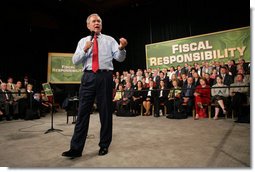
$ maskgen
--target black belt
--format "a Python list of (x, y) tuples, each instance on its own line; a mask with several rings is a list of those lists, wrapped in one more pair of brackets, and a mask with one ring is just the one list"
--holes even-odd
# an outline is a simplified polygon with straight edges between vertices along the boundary
[[(98, 69), (96, 73), (110, 72), (112, 72), (112, 70), (104, 69)], [(84, 70), (84, 72), (93, 73), (95, 73), (91, 70)]]

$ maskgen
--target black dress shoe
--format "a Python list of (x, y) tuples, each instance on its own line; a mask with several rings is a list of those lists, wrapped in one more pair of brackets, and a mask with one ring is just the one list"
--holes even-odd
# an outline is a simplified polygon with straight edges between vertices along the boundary
[(106, 155), (108, 152), (108, 148), (100, 148), (98, 155), (101, 156)]
[(70, 149), (71, 150), (66, 151), (62, 153), (62, 156), (74, 158), (77, 157), (81, 157), (82, 155), (82, 153), (78, 151)]

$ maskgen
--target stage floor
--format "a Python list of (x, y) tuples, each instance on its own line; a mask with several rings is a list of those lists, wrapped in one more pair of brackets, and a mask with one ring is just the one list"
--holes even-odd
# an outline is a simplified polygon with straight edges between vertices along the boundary
[(40, 167), (57, 167), (61, 168), (80, 167), (86, 168), (97, 167), (145, 167), (190, 168), (234, 168), (238, 167), (243, 168), (250, 168), (251, 164), (251, 149), (250, 124), (246, 124), (234, 123), (232, 119), (221, 119), (216, 121), (212, 119), (193, 120), (192, 118), (178, 120), (168, 119), (164, 117), (157, 118), (150, 116), (126, 117), (119, 117), (113, 116), (113, 140), (107, 155), (103, 156), (98, 156), (98, 149), (100, 124), (98, 113), (92, 114), (90, 120), (89, 134), (82, 157), (78, 158), (72, 160), (61, 156), (62, 152), (69, 149), (70, 142), (74, 127), (72, 123), (72, 117), (69, 117), (69, 124), (66, 124), (66, 114), (64, 110), (60, 110), (54, 116), (54, 128), (63, 130), (63, 132), (52, 132), (44, 134), (47, 130), (51, 128), (51, 118), (50, 114), (40, 119), (28, 121), (21, 120), (5, 121), (0, 121), (0, 166), (5, 167), (21, 168)]

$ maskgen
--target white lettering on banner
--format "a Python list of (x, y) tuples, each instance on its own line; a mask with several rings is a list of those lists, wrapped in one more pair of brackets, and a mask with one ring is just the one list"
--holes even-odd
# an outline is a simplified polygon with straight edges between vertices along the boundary
[(175, 54), (175, 51), (179, 50), (178, 49), (178, 44), (174, 44), (176, 45), (172, 45), (172, 53)]
[(205, 54), (205, 60), (211, 60), (213, 58), (212, 55), (212, 51), (206, 51), (204, 52)]
[[(230, 52), (230, 57), (234, 57), (235, 56), (234, 51), (237, 49), (235, 48), (228, 48), (228, 49)], [(226, 55), (225, 54), (225, 56), (226, 56)]]
[(186, 52), (194, 51), (205, 50), (212, 49), (212, 46), (210, 45), (208, 40), (204, 41), (199, 41), (198, 43), (194, 42), (193, 42), (189, 44), (176, 44), (172, 45), (172, 53), (174, 54), (178, 51), (179, 53)]
[(183, 50), (183, 52), (189, 52), (190, 51), (189, 44), (183, 44), (183, 48), (182, 46)]
[(183, 63), (183, 55), (177, 55), (177, 62), (179, 63)]
[(215, 60), (217, 58), (217, 54), (216, 50), (213, 50), (213, 55)]
[(163, 57), (163, 63), (165, 64), (169, 64), (169, 62), (170, 62), (168, 57)]
[(217, 54), (218, 58), (224, 58), (224, 55), (219, 54), (221, 53), (220, 50), (217, 50)]
[(173, 45), (173, 52), (175, 52), (186, 51), (188, 46), (190, 51), (205, 49), (208, 51), (203, 51), (188, 53), (186, 53), (175, 55), (160, 57), (153, 57), (149, 58), (149, 64), (151, 66), (166, 65), (172, 64), (177, 62), (178, 63), (194, 62), (207, 60), (218, 59), (233, 57), (235, 57), (235, 55), (243, 56), (246, 48), (246, 46), (241, 47), (237, 47), (227, 48), (223, 50), (218, 49), (216, 50), (208, 50), (208, 49), (212, 49), (212, 46), (209, 45), (209, 42), (202, 43), (202, 41), (197, 44), (196, 43), (192, 43), (187, 46), (188, 44), (185, 44), (185, 46), (177, 45), (179, 44)]
[(158, 65), (163, 65), (163, 61), (162, 57), (160, 57), (156, 60), (158, 61)]
[(196, 51), (197, 50), (196, 43), (194, 42), (190, 44), (190, 51)]
[(176, 56), (170, 56), (170, 64), (171, 64), (176, 61)]
[(244, 55), (244, 53), (246, 46), (241, 47), (243, 48), (237, 47), (238, 52), (239, 50), (240, 56), (242, 56)]
[(184, 58), (185, 60), (184, 61), (192, 62), (192, 53), (188, 53), (190, 54), (184, 54)]
[(193, 61), (199, 61), (200, 60), (200, 56), (198, 52), (197, 53), (193, 53)]
[(223, 55), (226, 57), (228, 57), (228, 52), (226, 48), (224, 51), (225, 54)]
[(151, 57), (150, 60), (150, 65), (153, 66), (157, 66), (158, 65), (157, 62), (157, 58), (155, 57)]

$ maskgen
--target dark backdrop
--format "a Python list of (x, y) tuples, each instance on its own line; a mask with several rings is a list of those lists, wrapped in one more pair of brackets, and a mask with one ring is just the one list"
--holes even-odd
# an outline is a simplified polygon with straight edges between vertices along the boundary
[(250, 12), (249, 1), (220, 1), (216, 0), (212, 1), (200, 0), (181, 0), (169, 1), (153, 0), (133, 1), (123, 6), (97, 11), (78, 0), (62, 0), (40, 1), (8, 1), (1, 11), (1, 16), (3, 17), (1, 31), (1, 49), (0, 76), (2, 80), (6, 80), (7, 76), (12, 76), (15, 81), (26, 75), (40, 83), (47, 81), (47, 64), (48, 52), (54, 52), (73, 53), (79, 40), (83, 37), (89, 34), (85, 22), (88, 15), (95, 12), (99, 13), (103, 21), (103, 33), (113, 36), (117, 40), (121, 37), (126, 37), (129, 43), (127, 47), (127, 59), (122, 63), (114, 62), (116, 70), (124, 70), (142, 68), (146, 68), (145, 59), (145, 44), (191, 36), (246, 26), (250, 26)]

